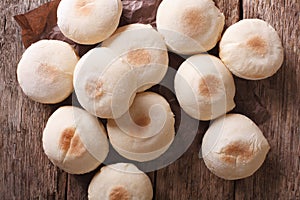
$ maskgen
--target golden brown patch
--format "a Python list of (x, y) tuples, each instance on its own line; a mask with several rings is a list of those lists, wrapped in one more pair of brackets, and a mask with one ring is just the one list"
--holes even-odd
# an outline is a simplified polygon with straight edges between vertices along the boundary
[(75, 133), (75, 129), (76, 130), (73, 126), (72, 128), (68, 128), (64, 130), (61, 136), (60, 140), (59, 145), (62, 151), (66, 152), (70, 149), (71, 141)]
[(257, 36), (252, 37), (247, 41), (246, 45), (250, 48), (255, 52), (258, 54), (263, 55), (267, 53), (267, 43), (262, 37), (257, 35)]
[(50, 84), (56, 82), (56, 80), (59, 75), (61, 71), (55, 67), (53, 66), (51, 66), (45, 63), (41, 63), (37, 70), (37, 74), (42, 78), (44, 82)]
[(186, 8), (181, 17), (181, 24), (183, 31), (183, 33), (191, 37), (195, 36), (204, 32), (207, 27), (207, 21), (205, 17), (205, 16), (202, 15), (202, 11), (198, 8), (191, 7), (191, 8)]
[(136, 50), (131, 50), (127, 55), (127, 60), (130, 65), (137, 66), (141, 66), (149, 64), (151, 61), (151, 56), (149, 52), (147, 50), (143, 49), (134, 49)]
[(101, 79), (95, 79), (93, 80), (89, 80), (86, 84), (85, 88), (87, 95), (91, 98), (96, 99), (100, 98), (103, 94), (103, 87), (102, 89), (103, 83)]
[(224, 162), (227, 163), (234, 164), (236, 161), (236, 157), (225, 155), (221, 157)]
[(80, 137), (76, 134), (71, 141), (70, 150), (69, 148), (68, 154), (73, 156), (77, 157), (81, 155), (85, 152), (85, 148), (81, 140), (80, 141)]
[(150, 124), (151, 120), (148, 116), (140, 116), (142, 117), (135, 118), (134, 121), (138, 126), (144, 127)]
[(213, 75), (207, 75), (200, 79), (199, 88), (199, 94), (203, 96), (208, 98), (213, 96), (217, 94), (218, 94), (219, 90), (223, 88), (221, 88), (222, 84), (221, 81), (217, 76)]
[(122, 186), (117, 186), (113, 188), (110, 192), (109, 196), (109, 200), (130, 200), (131, 198), (131, 194)]
[(76, 0), (75, 7), (75, 9), (79, 15), (86, 16), (88, 16), (91, 12), (91, 11), (93, 8), (94, 4), (94, 0)]
[(68, 154), (74, 156), (78, 156), (82, 154), (85, 150), (84, 146), (81, 141), (78, 135), (75, 135), (75, 130), (76, 130), (73, 126), (72, 128), (68, 128), (64, 130), (60, 139), (59, 144), (61, 150), (66, 154)]
[(249, 143), (241, 142), (238, 141), (226, 146), (226, 147), (222, 149), (223, 156), (221, 157), (224, 162), (232, 164), (233, 163), (235, 163), (237, 158), (241, 159), (242, 160), (248, 160), (252, 157), (254, 153), (252, 149), (251, 150), (251, 146)]

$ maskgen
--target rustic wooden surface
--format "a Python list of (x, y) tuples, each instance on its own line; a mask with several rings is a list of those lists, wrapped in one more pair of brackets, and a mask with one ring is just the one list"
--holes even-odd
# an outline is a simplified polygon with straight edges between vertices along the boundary
[[(237, 80), (237, 85), (241, 82), (247, 85), (257, 93), (271, 114), (271, 118), (260, 126), (272, 147), (266, 161), (256, 174), (246, 179), (237, 181), (225, 181), (216, 177), (207, 170), (202, 160), (198, 158), (202, 134), (198, 134), (194, 142), (187, 152), (178, 160), (171, 165), (154, 173), (149, 174), (154, 185), (155, 199), (160, 200), (235, 199), (300, 199), (300, 63), (300, 30), (299, 26), (300, 18), (300, 0), (268, 0), (264, 1), (252, 0), (216, 0), (217, 5), (226, 15), (226, 27), (242, 18), (260, 18), (265, 20), (275, 27), (282, 39), (285, 50), (285, 63), (276, 75), (268, 79), (260, 81), (249, 81)], [(0, 93), (1, 98), (0, 109), (0, 199), (86, 199), (87, 187), (92, 175), (77, 176), (69, 175), (53, 166), (42, 152), (41, 133), (49, 116), (58, 107), (39, 104), (32, 101), (25, 97), (17, 83), (16, 76), (16, 66), (24, 50), (21, 41), (20, 29), (13, 19), (13, 15), (23, 13), (42, 4), (48, 0), (2, 0), (0, 7)]]

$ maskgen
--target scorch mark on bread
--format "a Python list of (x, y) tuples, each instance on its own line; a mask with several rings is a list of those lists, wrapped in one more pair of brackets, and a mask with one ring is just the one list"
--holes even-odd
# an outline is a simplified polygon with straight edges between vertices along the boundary
[(138, 126), (145, 127), (150, 124), (151, 120), (148, 116), (142, 116), (134, 118), (135, 125), (136, 123)]
[(130, 200), (131, 198), (131, 196), (129, 192), (122, 186), (115, 186), (110, 192), (109, 196), (109, 200)]
[(207, 75), (200, 79), (199, 88), (199, 93), (205, 97), (210, 97), (216, 95), (221, 88), (220, 87), (222, 83), (221, 82), (219, 78), (214, 75)]
[(45, 63), (41, 63), (37, 70), (37, 74), (39, 75), (42, 80), (50, 84), (56, 82), (57, 77), (59, 77), (61, 72), (60, 70), (53, 66), (51, 66)]
[(85, 88), (86, 92), (90, 98), (97, 99), (99, 99), (103, 94), (103, 90), (102, 85), (103, 87), (103, 83), (99, 78), (98, 80), (94, 79), (95, 80), (91, 80), (87, 82)]
[(254, 52), (261, 55), (265, 55), (267, 52), (268, 47), (267, 46), (267, 42), (260, 36), (257, 35), (252, 37), (247, 41), (247, 47), (251, 48)]
[(62, 151), (69, 155), (76, 156), (80, 156), (85, 150), (84, 146), (81, 141), (78, 135), (76, 134), (75, 133), (76, 129), (73, 127), (69, 128), (66, 128), (63, 132), (60, 139), (59, 145)]
[(203, 12), (198, 8), (192, 8), (194, 7), (190, 8), (185, 9), (185, 10), (181, 18), (181, 22), (183, 31), (183, 33), (191, 37), (194, 36), (198, 35), (206, 30), (203, 29), (203, 27), (206, 27), (206, 21), (205, 17), (201, 14)]
[(130, 65), (137, 66), (141, 66), (149, 64), (151, 61), (151, 56), (149, 52), (147, 50), (143, 49), (134, 49), (136, 50), (131, 50), (127, 55), (127, 60)]
[(250, 147), (252, 146), (251, 144), (239, 141), (235, 142), (234, 142), (228, 145), (221, 150), (222, 155), (221, 158), (223, 161), (229, 164), (233, 164), (237, 162), (237, 159), (242, 159), (240, 160), (245, 161), (250, 160), (254, 153), (252, 148)]

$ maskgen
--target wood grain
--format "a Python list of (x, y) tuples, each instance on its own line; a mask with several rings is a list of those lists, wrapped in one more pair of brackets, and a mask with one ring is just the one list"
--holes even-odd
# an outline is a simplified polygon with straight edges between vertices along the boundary
[[(20, 30), (13, 18), (14, 15), (24, 13), (50, 0), (20, 1), (9, 1), (5, 0), (0, 6), (1, 10), (5, 10), (0, 15), (0, 32), (1, 36), (0, 41), (1, 56), (0, 79), (1, 109), (0, 122), (1, 126), (0, 143), (0, 168), (3, 179), (1, 178), (0, 199), (21, 199), (25, 197), (29, 199), (87, 199), (87, 191), (88, 185), (95, 172), (80, 176), (70, 175), (60, 170), (52, 165), (43, 152), (42, 145), (42, 132), (49, 117), (60, 105), (71, 104), (71, 98), (58, 105), (53, 106), (36, 103), (26, 97), (23, 93), (18, 85), (16, 77), (16, 72), (17, 64), (24, 50), (21, 40)], [(154, 184), (154, 172), (148, 174)]]
[(1, 41), (0, 50), (1, 48), (0, 61), (0, 78), (1, 112), (0, 119), (1, 129), (0, 140), (1, 146), (0, 168), (1, 174), (0, 193), (1, 199), (43, 199), (47, 198), (56, 199), (63, 199), (65, 195), (66, 179), (67, 175), (63, 172), (52, 165), (43, 153), (41, 139), (42, 133), (46, 120), (50, 115), (52, 111), (52, 107), (36, 103), (25, 97), (17, 83), (16, 76), (16, 66), (24, 50), (20, 39), (21, 39), (19, 28), (13, 19), (14, 14), (23, 13), (40, 5), (47, 1), (43, 0), (37, 0), (13, 1), (5, 0), (1, 2), (1, 23), (0, 27)]
[[(271, 24), (279, 33), (285, 49), (285, 61), (283, 66), (276, 75), (268, 79), (260, 81), (246, 81), (237, 79), (237, 84), (245, 84), (260, 97), (262, 102), (270, 113), (271, 118), (260, 126), (271, 145), (271, 149), (266, 161), (258, 172), (246, 179), (237, 181), (224, 181), (210, 173), (198, 155), (203, 134), (208, 124), (202, 122), (197, 135), (188, 151), (178, 160), (169, 166), (154, 173), (150, 173), (155, 193), (155, 200), (166, 200), (231, 199), (300, 199), (300, 132), (299, 128), (300, 122), (300, 52), (299, 27), (300, 15), (299, 0), (268, 0), (264, 1), (244, 0), (215, 0), (216, 4), (226, 16), (226, 27), (242, 18), (252, 18), (257, 17), (265, 20)], [(49, 116), (60, 105), (50, 106), (33, 102), (24, 95), (18, 85), (16, 77), (16, 66), (24, 50), (21, 41), (20, 30), (13, 19), (13, 15), (26, 12), (48, 1), (46, 0), (3, 0), (0, 6), (0, 93), (1, 97), (0, 108), (0, 199), (87, 199), (87, 186), (94, 173), (81, 176), (69, 175), (55, 167), (51, 163), (43, 153), (41, 139), (42, 131)], [(69, 99), (59, 105), (70, 104)]]
[[(204, 164), (203, 160), (199, 158), (199, 150), (200, 152), (202, 138), (208, 124), (205, 125), (201, 123), (196, 137), (193, 143), (186, 153), (178, 160), (171, 165), (157, 172), (156, 185), (156, 196), (158, 200), (162, 199), (165, 200), (187, 200), (210, 199), (234, 199), (234, 181), (225, 181), (211, 174)], [(233, 0), (229, 1), (225, 0), (215, 0), (216, 5), (224, 14), (226, 18), (226, 28), (239, 20), (240, 10), (240, 5), (238, 0)]]
[(235, 196), (238, 199), (300, 199), (300, 154), (299, 150), (300, 142), (300, 95), (299, 91), (300, 81), (300, 53), (299, 49), (300, 45), (300, 39), (299, 41), (300, 31), (299, 25), (300, 19), (300, 2), (296, 0), (261, 1), (243, 0), (243, 18), (260, 18), (270, 23), (278, 32), (282, 40), (285, 51), (285, 61), (279, 72), (269, 79), (251, 83), (256, 85), (255, 92), (260, 96), (271, 115), (270, 119), (260, 127), (270, 143), (271, 150), (262, 168), (252, 176), (244, 180), (236, 181)]

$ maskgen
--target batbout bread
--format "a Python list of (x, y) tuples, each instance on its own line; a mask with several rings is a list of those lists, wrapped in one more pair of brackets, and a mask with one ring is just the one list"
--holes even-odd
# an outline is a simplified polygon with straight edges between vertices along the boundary
[(166, 73), (168, 68), (168, 55), (167, 48), (164, 41), (162, 37), (158, 32), (154, 30), (151, 25), (137, 24), (132, 24), (118, 28), (116, 32), (109, 38), (102, 43), (102, 47), (106, 47), (111, 49), (119, 55), (123, 59), (128, 62), (128, 63), (135, 72), (137, 77), (138, 85), (138, 92), (141, 92), (157, 84), (162, 80)]
[(63, 34), (68, 38), (79, 44), (95, 44), (100, 42), (104, 40), (110, 36), (117, 28), (121, 16), (122, 10), (122, 4), (121, 0), (61, 0), (58, 7), (57, 12), (57, 24)]
[(135, 165), (127, 163), (118, 163), (102, 167), (101, 169), (93, 178), (89, 186), (88, 191), (88, 199), (91, 200), (152, 200), (153, 196), (153, 191), (151, 182), (148, 176), (143, 172), (138, 169)]
[(45, 153), (54, 165), (55, 165), (67, 172), (73, 174), (83, 174), (91, 171), (97, 168), (105, 159), (108, 153), (109, 149), (108, 141), (106, 132), (102, 124), (98, 120), (98, 119), (85, 111), (79, 108), (71, 106), (64, 106), (66, 107), (61, 107), (52, 114), (49, 119), (43, 132), (43, 148)]
[(258, 170), (263, 163), (270, 148), (268, 142), (261, 131), (254, 122), (245, 116), (240, 114), (229, 114), (219, 118), (212, 123), (203, 138), (202, 145), (202, 155), (205, 163), (209, 170), (217, 176), (227, 180), (233, 180), (245, 178), (250, 176)]
[(174, 125), (175, 121), (174, 116), (168, 103), (162, 96), (152, 92), (145, 92), (137, 94), (132, 105), (129, 110), (129, 111), (119, 118), (114, 120), (110, 119), (108, 121), (107, 128), (110, 141), (115, 150), (121, 155), (131, 160), (142, 162), (152, 160), (160, 156), (169, 148), (175, 137), (175, 130)]
[(110, 49), (102, 47), (98, 47), (91, 50), (81, 58), (76, 66), (74, 73), (74, 87), (78, 100), (82, 107), (92, 114), (101, 118), (118, 118), (124, 114), (130, 107), (136, 94), (137, 86), (136, 74), (131, 69), (130, 65), (125, 61), (124, 61)]
[(187, 114), (196, 119), (203, 120), (209, 120), (214, 119), (226, 113), (235, 107), (234, 99), (235, 93), (235, 84), (231, 73), (221, 61), (217, 57), (206, 54), (198, 54), (200, 55), (195, 55), (187, 59), (179, 68), (175, 77), (174, 84), (176, 95), (180, 105)]
[(24, 93), (33, 100), (41, 103), (50, 104), (59, 103), (68, 97), (73, 92), (73, 86), (72, 82), (74, 69), (79, 59), (71, 46), (63, 41), (53, 40), (40, 40), (29, 47), (22, 56), (17, 68), (17, 75), (18, 81)]
[(164, 0), (159, 6), (157, 13), (157, 18), (156, 22), (158, 31), (162, 34), (169, 49), (176, 53), (190, 55), (205, 52), (213, 48), (219, 40), (224, 26), (225, 20), (224, 16), (215, 5), (215, 3), (211, 0)]
[(276, 73), (282, 65), (284, 57), (284, 52), (281, 41), (275, 29), (265, 21), (258, 19), (244, 19), (229, 27), (225, 32), (220, 42), (220, 57), (221, 59), (233, 74), (239, 77), (250, 80), (258, 80), (268, 78)]

